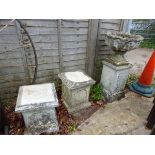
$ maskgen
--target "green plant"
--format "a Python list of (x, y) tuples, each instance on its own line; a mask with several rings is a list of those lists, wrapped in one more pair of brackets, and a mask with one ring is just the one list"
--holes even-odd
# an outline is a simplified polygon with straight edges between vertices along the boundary
[(90, 99), (94, 101), (103, 100), (104, 100), (103, 90), (103, 86), (100, 84), (96, 84), (92, 86), (90, 90)]
[(155, 39), (151, 39), (153, 40), (145, 40), (141, 43), (140, 47), (143, 48), (148, 48), (155, 49)]
[(132, 83), (138, 80), (139, 76), (140, 75), (135, 74), (131, 73), (133, 74), (129, 74), (126, 85), (129, 87)]
[(77, 124), (76, 123), (72, 123), (69, 127), (68, 125), (68, 131), (69, 133), (74, 132), (77, 128)]
[(8, 99), (5, 99), (5, 100), (1, 98), (0, 99), (0, 104), (1, 104), (5, 107), (7, 107), (11, 105), (12, 103), (12, 101)]
[(98, 68), (102, 68), (102, 61), (98, 59), (96, 61), (96, 67)]
[(153, 80), (152, 87), (155, 87), (155, 77)]

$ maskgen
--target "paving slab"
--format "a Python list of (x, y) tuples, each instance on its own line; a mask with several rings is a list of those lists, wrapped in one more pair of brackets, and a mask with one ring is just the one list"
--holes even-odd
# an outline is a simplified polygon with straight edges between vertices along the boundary
[(129, 91), (125, 96), (126, 97), (120, 100), (121, 101), (117, 101), (110, 103), (109, 103), (103, 108), (101, 108), (96, 112), (88, 119), (79, 126), (77, 130), (73, 133), (71, 134), (78, 135), (110, 135), (110, 134), (114, 135), (131, 134), (136, 135), (141, 134), (143, 135), (151, 133), (149, 132), (151, 131), (145, 128), (146, 119), (153, 105), (152, 100), (153, 102), (153, 98), (146, 98), (134, 93), (134, 92)]
[[(130, 69), (130, 73), (141, 74), (144, 68), (152, 54), (154, 50), (152, 49), (143, 48), (139, 48), (134, 50), (129, 51), (125, 54), (125, 58), (134, 66)], [(155, 73), (154, 74), (155, 76)]]

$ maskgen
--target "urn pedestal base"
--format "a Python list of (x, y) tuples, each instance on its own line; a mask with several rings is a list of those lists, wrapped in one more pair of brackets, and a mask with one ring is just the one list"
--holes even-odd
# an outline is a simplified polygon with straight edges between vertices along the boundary
[(62, 95), (63, 101), (69, 113), (75, 113), (82, 109), (86, 108), (92, 105), (91, 104), (89, 101), (89, 98), (90, 86), (94, 84), (95, 82), (94, 80), (83, 72), (81, 71), (76, 71), (74, 72), (68, 72), (62, 73), (58, 75), (59, 77), (62, 81)]
[(117, 66), (110, 63), (104, 60), (103, 62), (102, 60), (103, 66), (101, 78), (101, 83), (103, 86), (104, 91), (109, 102), (111, 102), (118, 99), (124, 94), (123, 91), (125, 87), (126, 82), (129, 74), (129, 71), (132, 66), (133, 65), (129, 64), (121, 66)]
[(59, 106), (58, 105), (58, 101), (57, 97), (54, 83), (48, 83), (46, 84), (41, 84), (33, 85), (21, 86), (19, 89), (19, 91), (16, 106), (15, 111), (17, 112), (21, 112), (23, 116), (26, 128), (27, 134), (40, 134), (44, 132), (58, 132), (59, 130), (59, 128), (56, 114), (55, 107)]

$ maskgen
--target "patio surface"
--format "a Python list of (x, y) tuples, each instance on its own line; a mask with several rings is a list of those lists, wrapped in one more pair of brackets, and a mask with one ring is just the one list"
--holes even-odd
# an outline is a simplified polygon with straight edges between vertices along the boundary
[[(76, 135), (107, 135), (112, 134), (116, 135), (120, 134), (139, 135), (146, 135), (150, 134), (151, 131), (145, 128), (146, 119), (153, 105), (152, 100), (153, 102), (153, 98), (146, 98), (134, 93), (130, 91), (128, 91), (125, 96), (126, 97), (120, 100), (121, 101), (116, 101), (112, 103), (108, 103), (104, 108), (101, 108), (96, 112), (88, 119), (80, 125), (76, 131), (71, 134)], [(130, 72), (131, 73), (141, 74), (142, 71), (145, 66), (151, 55), (153, 50), (149, 49), (137, 49), (127, 53), (126, 56), (127, 60), (134, 65)]]
[(78, 127), (77, 131), (71, 134), (78, 135), (99, 135), (120, 134), (142, 135), (149, 134), (151, 130), (145, 129), (145, 127), (146, 119), (153, 105), (152, 100), (153, 102), (153, 98), (146, 98), (134, 93), (129, 91), (126, 95), (127, 96), (119, 101), (116, 101), (112, 103), (108, 103), (104, 108), (101, 108), (82, 124)]

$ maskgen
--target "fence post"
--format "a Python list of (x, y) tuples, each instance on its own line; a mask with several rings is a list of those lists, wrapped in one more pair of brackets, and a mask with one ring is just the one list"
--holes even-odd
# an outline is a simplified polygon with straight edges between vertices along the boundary
[(61, 34), (61, 19), (59, 19), (58, 22), (58, 48), (59, 56), (59, 60), (60, 66), (59, 64), (60, 68), (59, 69), (61, 73), (63, 70), (63, 60), (62, 47)]
[(89, 22), (88, 37), (87, 53), (87, 61), (86, 72), (89, 74), (87, 75), (93, 76), (94, 69), (95, 53), (97, 39), (98, 27), (99, 20), (97, 19), (91, 19)]
[(129, 34), (130, 30), (130, 26), (132, 22), (132, 20), (127, 19), (123, 19), (121, 24), (121, 28), (120, 31), (124, 32), (128, 32)]

